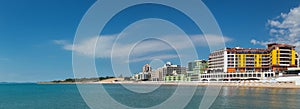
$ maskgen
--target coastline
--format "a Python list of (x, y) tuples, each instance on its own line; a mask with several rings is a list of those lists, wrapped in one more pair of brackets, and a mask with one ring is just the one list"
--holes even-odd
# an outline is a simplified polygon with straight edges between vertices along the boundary
[(137, 82), (131, 81), (123, 81), (121, 82), (63, 82), (59, 83), (49, 82), (39, 82), (36, 84), (118, 84), (137, 85), (176, 85), (195, 86), (221, 86), (232, 87), (251, 88), (274, 88), (291, 89), (300, 89), (300, 85), (295, 85), (295, 83), (270, 83), (264, 82), (266, 83), (260, 82), (159, 82), (141, 81)]

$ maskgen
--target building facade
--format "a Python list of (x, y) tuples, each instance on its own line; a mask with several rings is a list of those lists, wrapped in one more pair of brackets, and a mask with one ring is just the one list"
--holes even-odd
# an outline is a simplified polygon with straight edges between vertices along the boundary
[(163, 68), (159, 68), (155, 70), (154, 70), (151, 75), (152, 82), (153, 81), (163, 81), (164, 77), (163, 79)]
[(193, 81), (198, 81), (200, 80), (199, 77), (200, 74), (204, 74), (208, 72), (205, 71), (207, 71), (208, 65), (206, 60), (195, 60), (193, 61), (188, 63), (187, 74), (187, 76), (188, 80)]
[(149, 64), (145, 64), (142, 68), (142, 72), (138, 72), (137, 74), (133, 75), (132, 79), (133, 78), (135, 80), (140, 81), (144, 81), (151, 80), (152, 72), (153, 74), (151, 66)]
[(143, 72), (151, 72), (152, 70), (152, 69), (149, 64), (145, 64), (142, 69)]
[(242, 48), (228, 48), (226, 49), (227, 55), (227, 63), (224, 64), (227, 65), (227, 72), (233, 73), (234, 72), (268, 72), (269, 70), (269, 55), (267, 50), (266, 49), (262, 49)]
[(167, 62), (163, 67), (159, 68), (154, 71), (153, 72), (151, 76), (153, 81), (182, 81), (183, 78), (184, 80), (186, 73), (186, 67), (185, 67), (178, 65), (174, 65), (169, 62)]
[(199, 73), (197, 74), (202, 73), (206, 73), (206, 71), (208, 67), (207, 61), (205, 60), (195, 60), (193, 61), (188, 63), (188, 66), (187, 71), (193, 71), (193, 73)]
[(288, 69), (288, 68), (297, 67), (298, 62), (298, 56), (295, 50), (295, 46), (285, 44), (281, 44), (271, 43), (273, 44), (268, 44), (268, 48), (270, 60), (269, 62), (270, 68), (273, 71), (284, 71)]
[(272, 44), (268, 44), (266, 49), (254, 48), (242, 48), (238, 47), (232, 48), (227, 48), (220, 50), (215, 51), (213, 52), (209, 55), (208, 64), (208, 72), (223, 72), (227, 73), (242, 72), (268, 72), (272, 71), (276, 72), (280, 72), (292, 67), (297, 67), (298, 62), (298, 58), (297, 54), (295, 50), (295, 46), (284, 44), (270, 43)]
[(169, 62), (167, 62), (164, 66), (162, 72), (164, 77), (165, 76), (171, 76), (181, 74), (186, 74), (186, 67), (184, 67), (180, 65), (174, 65)]
[(227, 72), (227, 53), (226, 49), (221, 49), (223, 50), (218, 50), (214, 51), (211, 53), (210, 53), (208, 61), (208, 73), (213, 72)]

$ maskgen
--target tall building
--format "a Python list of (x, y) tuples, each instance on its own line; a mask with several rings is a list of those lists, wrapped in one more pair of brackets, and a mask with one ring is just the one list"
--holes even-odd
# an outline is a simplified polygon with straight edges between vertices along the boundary
[(270, 67), (273, 71), (278, 71), (287, 70), (287, 68), (296, 67), (297, 67), (298, 61), (297, 63), (298, 59), (296, 58), (298, 58), (297, 54), (295, 50), (295, 46), (284, 44), (283, 44), (272, 43), (267, 45), (268, 47), (268, 51), (270, 51), (269, 55), (270, 59), (269, 63)]
[(142, 72), (140, 72), (134, 75), (133, 78), (136, 80), (142, 81), (146, 81), (151, 79), (152, 70), (150, 65), (149, 64), (145, 64), (142, 68)]
[(143, 72), (151, 72), (152, 70), (149, 64), (145, 64), (142, 69)]
[(272, 44), (268, 44), (266, 49), (256, 48), (242, 48), (238, 47), (232, 48), (227, 48), (220, 50), (215, 51), (213, 52), (209, 55), (208, 64), (208, 68), (209, 72), (229, 72), (227, 73), (236, 72), (264, 72), (273, 71), (278, 72), (283, 71), (288, 69), (286, 68), (297, 67), (298, 62), (298, 58), (297, 54), (295, 50), (295, 46), (284, 44), (270, 43)]
[(164, 65), (163, 70), (163, 76), (171, 76), (181, 74), (185, 74), (186, 72), (186, 67), (183, 67), (179, 65), (174, 65), (169, 62), (168, 62)]
[(228, 60), (227, 57), (228, 57), (227, 54), (227, 49), (229, 48), (227, 48), (223, 49), (214, 51), (211, 53), (210, 53), (208, 61), (208, 70), (209, 74), (211, 72), (227, 72), (227, 66), (228, 68), (227, 61)]
[(227, 64), (227, 72), (264, 72), (269, 71), (269, 63), (268, 65), (269, 59), (269, 55), (267, 50), (265, 49), (261, 49), (255, 48), (257, 49), (247, 48), (240, 48), (236, 47), (238, 48), (228, 48), (226, 49), (227, 55), (227, 63), (224, 64)]
[(188, 67), (187, 74), (188, 79), (192, 81), (199, 81), (199, 76), (200, 78), (199, 74), (201, 74), (206, 73), (208, 65), (206, 60), (195, 60), (193, 61), (188, 63)]
[(186, 67), (185, 67), (178, 65), (174, 65), (169, 62), (167, 62), (163, 67), (159, 68), (154, 71), (153, 72), (151, 76), (152, 78), (152, 80), (159, 81), (170, 81), (168, 80), (173, 81), (182, 80), (184, 75), (186, 74)]
[(196, 64), (193, 60), (192, 62), (189, 62), (188, 65), (187, 71), (193, 71), (195, 66), (196, 66)]
[(164, 80), (163, 75), (163, 68), (159, 68), (155, 70), (151, 73), (151, 77), (152, 81), (163, 81)]
[(206, 60), (195, 60), (193, 61), (188, 63), (188, 66), (187, 71), (193, 71), (193, 73), (207, 73), (205, 72), (207, 69), (208, 65)]

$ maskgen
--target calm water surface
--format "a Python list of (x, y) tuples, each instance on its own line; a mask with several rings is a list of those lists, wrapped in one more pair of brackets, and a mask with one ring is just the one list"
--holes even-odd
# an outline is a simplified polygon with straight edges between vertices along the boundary
[[(81, 97), (76, 85), (49, 85), (27, 84), (0, 84), (0, 109), (89, 109), (88, 105), (84, 101)], [(268, 108), (277, 109), (287, 108), (296, 109), (300, 108), (300, 89), (280, 89), (258, 88), (225, 87), (223, 87), (218, 97), (211, 107), (213, 109), (225, 108), (246, 109), (260, 108), (264, 109)], [(125, 90), (121, 85), (115, 84), (110, 84), (104, 85), (106, 89), (113, 98), (120, 103), (124, 104), (131, 107), (150, 107), (158, 104), (169, 98), (174, 92), (177, 87), (175, 86), (162, 86), (158, 89), (153, 92), (141, 94), (138, 94), (131, 91)], [(186, 109), (193, 109), (198, 108), (202, 97), (206, 87), (198, 87), (192, 99), (186, 107)], [(133, 87), (145, 89), (152, 86), (146, 85), (136, 85)], [(180, 96), (184, 97), (186, 94), (184, 93)], [(93, 85), (85, 85), (88, 87)]]

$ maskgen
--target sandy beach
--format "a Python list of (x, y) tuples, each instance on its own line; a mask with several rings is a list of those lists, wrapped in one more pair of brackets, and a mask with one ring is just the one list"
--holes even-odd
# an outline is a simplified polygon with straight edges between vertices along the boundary
[(76, 82), (39, 82), (36, 84), (125, 84), (144, 85), (180, 85), (199, 86), (220, 86), (239, 87), (247, 87), (266, 88), (287, 88), (300, 89), (300, 85), (295, 85), (295, 82), (279, 82), (261, 81), (257, 80), (243, 81), (213, 81), (209, 82), (205, 81), (189, 81), (191, 82), (183, 81), (168, 81), (170, 82), (162, 81), (126, 81), (122, 78), (110, 78), (112, 79), (107, 79), (95, 82), (95, 81)]
[(104, 84), (130, 84), (147, 85), (183, 85), (200, 86), (222, 86), (239, 87), (248, 87), (265, 88), (295, 88), (300, 89), (300, 85), (295, 85), (295, 83), (285, 82), (287, 83), (270, 83), (264, 82), (266, 83), (260, 82), (99, 82), (97, 83)]

